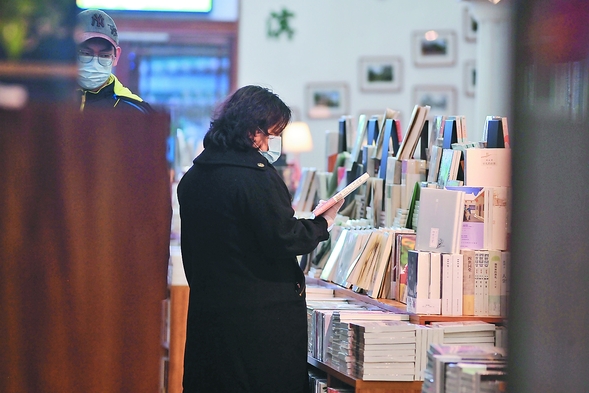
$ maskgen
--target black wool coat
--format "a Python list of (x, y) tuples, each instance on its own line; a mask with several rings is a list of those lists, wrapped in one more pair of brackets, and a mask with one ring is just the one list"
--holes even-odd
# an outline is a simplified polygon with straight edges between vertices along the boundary
[(304, 278), (295, 256), (311, 252), (320, 242), (329, 238), (325, 218), (295, 219), (288, 189), (273, 166), (254, 148), (246, 152), (226, 151), (208, 147), (194, 160), (194, 164), (183, 177), (178, 186), (181, 222), (181, 251), (190, 291), (184, 371), (184, 392), (250, 392), (254, 393), (277, 392), (305, 392), (308, 387), (306, 355), (307, 351), (307, 324)]

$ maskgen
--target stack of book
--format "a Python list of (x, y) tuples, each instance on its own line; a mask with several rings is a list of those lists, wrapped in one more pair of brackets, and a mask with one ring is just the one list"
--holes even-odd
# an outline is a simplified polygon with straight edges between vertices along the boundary
[[(462, 364), (473, 364), (482, 365), (485, 369), (494, 370), (505, 366), (507, 361), (506, 354), (502, 348), (481, 346), (461, 345), (432, 344), (427, 353), (427, 366), (425, 372), (424, 381), (422, 388), (422, 393), (467, 392), (480, 392), (486, 390), (469, 390), (467, 386), (463, 388), (457, 384), (462, 384), (463, 379), (461, 375), (456, 378), (455, 373), (462, 370), (461, 368), (455, 369), (450, 368), (451, 365)], [(484, 372), (482, 372), (475, 378), (477, 372), (467, 371), (465, 366), (465, 373), (470, 374), (473, 378), (468, 378), (465, 376), (464, 380), (479, 380), (479, 385)], [(450, 389), (446, 389), (446, 378), (450, 374)]]
[(360, 321), (409, 321), (409, 314), (402, 314), (379, 311), (351, 311), (340, 311), (332, 313), (330, 323), (326, 335), (326, 351), (325, 362), (335, 369), (343, 373), (350, 375), (354, 375), (356, 368), (356, 364), (357, 352), (355, 346), (352, 323), (356, 323)]
[(325, 345), (326, 335), (333, 312), (340, 310), (370, 310), (382, 312), (378, 307), (352, 299), (344, 298), (327, 299), (317, 300), (307, 299), (307, 318), (308, 340), (308, 355), (320, 361), (324, 360), (326, 347)]
[(357, 321), (350, 324), (351, 329), (348, 333), (350, 354), (349, 358), (353, 363), (353, 375), (363, 380), (396, 381), (413, 381), (415, 377), (416, 345), (416, 325), (401, 321)]
[(496, 326), (493, 324), (481, 321), (454, 321), (452, 322), (431, 322), (431, 326), (440, 327), (443, 331), (443, 336), (442, 343), (445, 344), (475, 345), (484, 346), (495, 346), (495, 336)]

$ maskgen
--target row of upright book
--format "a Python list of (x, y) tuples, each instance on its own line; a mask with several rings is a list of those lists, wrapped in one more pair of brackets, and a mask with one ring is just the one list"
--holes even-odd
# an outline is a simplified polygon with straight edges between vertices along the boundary
[[(430, 131), (427, 126), (428, 108), (416, 107), (406, 134), (396, 150), (393, 142), (389, 143), (386, 171), (382, 174), (383, 157), (374, 164), (373, 175), (346, 203), (340, 212), (345, 217), (334, 229), (327, 244), (321, 244), (321, 252), (312, 253), (306, 266), (309, 274), (375, 298), (393, 299), (406, 303), (410, 313), (453, 315), (506, 317), (507, 313), (507, 298), (509, 294), (511, 174), (511, 161), (506, 118), (490, 117), (486, 120), (484, 133), (497, 141), (499, 132), (503, 144), (468, 141), (464, 117), (435, 117)], [(436, 152), (450, 151), (457, 159), (456, 166), (462, 173), (460, 181), (440, 180), (439, 171), (445, 171), (443, 163), (435, 164)], [(357, 160), (350, 165), (342, 161), (340, 168), (363, 168), (367, 164), (356, 147), (348, 158)], [(376, 145), (363, 147), (385, 150), (386, 140), (371, 135), (365, 142), (373, 140)], [(418, 143), (428, 144), (427, 138), (430, 144), (421, 158), (412, 158)], [(340, 174), (337, 181), (340, 188), (349, 177)], [(394, 117), (387, 119), (385, 111), (385, 121), (397, 121)]]
[(485, 351), (505, 351), (505, 328), (492, 324), (479, 321), (445, 322), (432, 322), (429, 326), (410, 323), (408, 314), (387, 312), (374, 306), (352, 299), (322, 296), (317, 299), (311, 287), (308, 295), (309, 356), (344, 374), (366, 381), (422, 381), (428, 374), (428, 352), (433, 345), (453, 345), (463, 347), (481, 347)]

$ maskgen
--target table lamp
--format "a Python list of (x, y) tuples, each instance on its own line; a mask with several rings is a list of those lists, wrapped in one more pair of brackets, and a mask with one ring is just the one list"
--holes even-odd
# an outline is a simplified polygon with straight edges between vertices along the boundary
[(292, 161), (289, 162), (293, 168), (291, 178), (291, 183), (294, 189), (298, 186), (298, 182), (301, 174), (300, 157), (300, 152), (307, 152), (313, 150), (313, 145), (311, 133), (309, 127), (305, 122), (297, 121), (289, 123), (282, 135), (282, 148), (283, 152), (288, 153), (288, 158), (291, 158), (292, 153)]

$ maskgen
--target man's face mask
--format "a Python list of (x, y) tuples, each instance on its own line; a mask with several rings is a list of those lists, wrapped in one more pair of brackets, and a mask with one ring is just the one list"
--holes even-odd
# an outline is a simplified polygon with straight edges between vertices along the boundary
[(93, 90), (98, 88), (104, 84), (111, 74), (113, 61), (112, 57), (107, 57), (113, 55), (97, 55), (97, 56), (82, 54), (78, 54), (78, 82), (81, 87), (88, 90)]

